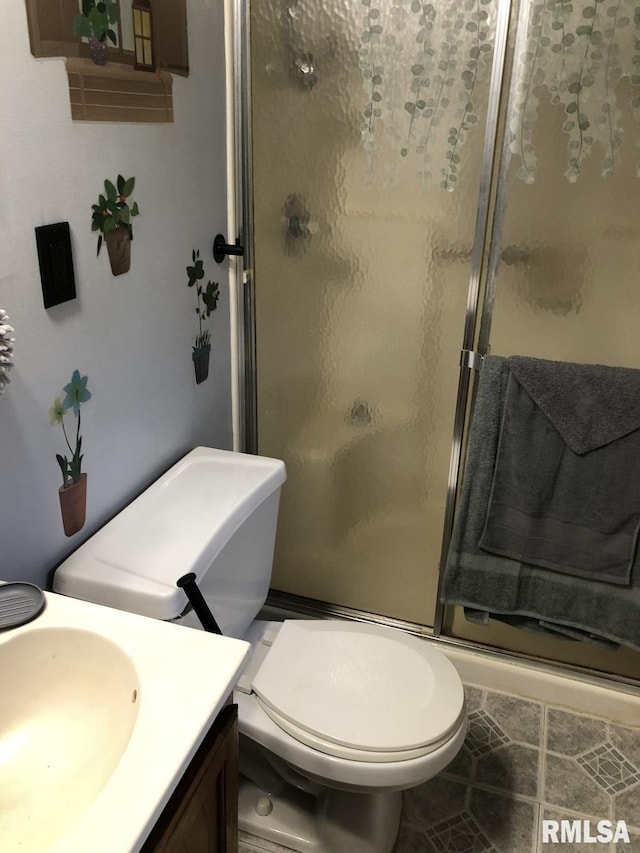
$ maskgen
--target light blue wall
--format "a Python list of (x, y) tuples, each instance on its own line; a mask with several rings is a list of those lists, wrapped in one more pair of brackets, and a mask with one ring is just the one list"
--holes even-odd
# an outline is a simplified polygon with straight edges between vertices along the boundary
[[(2, 2), (0, 16), (3, 46), (0, 56), (0, 300), (16, 330), (15, 363), (8, 388), (0, 400), (0, 578), (44, 583), (49, 570), (184, 452), (200, 443), (229, 449), (231, 445), (229, 298), (225, 265), (215, 265), (211, 253), (212, 237), (226, 225), (224, 60), (222, 0), (188, 0), (190, 77), (173, 79), (175, 123), (162, 125), (71, 122), (65, 65), (62, 59), (35, 60), (31, 55), (24, 2)], [(76, 368), (87, 376), (92, 398), (82, 406), (83, 453), (88, 485), (87, 521), (83, 531), (68, 539), (62, 530), (58, 497), (61, 476), (55, 456), (65, 451), (61, 427), (49, 423), (48, 410)], [(106, 177), (114, 180), (118, 173), (136, 178), (135, 197), (142, 213), (134, 224), (131, 272), (113, 278), (104, 249), (96, 259), (96, 235), (90, 231), (90, 210)], [(47, 310), (43, 306), (33, 227), (61, 221), (70, 222), (78, 299)], [(196, 386), (190, 348), (197, 328), (194, 290), (187, 287), (186, 271), (193, 247), (201, 250), (206, 276), (220, 282), (221, 300), (211, 319), (212, 349), (209, 380)]]

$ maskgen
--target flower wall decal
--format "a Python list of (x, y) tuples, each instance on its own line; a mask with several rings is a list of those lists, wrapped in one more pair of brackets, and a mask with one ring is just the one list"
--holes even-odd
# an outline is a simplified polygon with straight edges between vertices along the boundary
[[(81, 405), (91, 399), (91, 394), (87, 387), (87, 376), (81, 376), (77, 368), (72, 374), (70, 382), (63, 387), (64, 398), (56, 397), (49, 411), (50, 425), (61, 425), (66, 444), (70, 455), (56, 454), (56, 459), (61, 470), (63, 482), (58, 491), (64, 531), (67, 536), (73, 535), (83, 527), (86, 519), (86, 505), (87, 475), (81, 471), (82, 464)], [(75, 436), (72, 444), (65, 426), (65, 417), (70, 410), (76, 419)]]
[(135, 177), (126, 179), (119, 173), (115, 186), (108, 178), (104, 182), (104, 194), (99, 194), (97, 204), (92, 205), (91, 230), (99, 232), (97, 244), (97, 255), (99, 255), (104, 240), (106, 244), (113, 276), (128, 272), (130, 268), (130, 245), (133, 238), (132, 219), (138, 216), (140, 212), (137, 202), (132, 202), (130, 197), (135, 187)]
[[(87, 386), (87, 376), (81, 376), (77, 368), (73, 373), (70, 381), (64, 388), (65, 395), (63, 400), (56, 398), (49, 410), (50, 425), (59, 424), (62, 428), (66, 444), (71, 455), (70, 460), (66, 455), (56, 454), (56, 458), (61, 469), (63, 480), (63, 486), (67, 486), (70, 482), (77, 483), (81, 475), (82, 456), (81, 451), (82, 444), (80, 404), (92, 398)], [(71, 445), (64, 421), (65, 415), (71, 409), (76, 419), (76, 425), (74, 446)]]
[(203, 321), (209, 318), (212, 312), (216, 310), (220, 294), (218, 283), (209, 280), (204, 287), (200, 282), (205, 278), (204, 267), (199, 250), (193, 249), (192, 254), (192, 265), (186, 267), (188, 279), (188, 287), (196, 287), (196, 305), (195, 312), (198, 317), (199, 330), (192, 348), (192, 356), (196, 377), (196, 383), (200, 384), (208, 377), (211, 335), (209, 327), (203, 326)]

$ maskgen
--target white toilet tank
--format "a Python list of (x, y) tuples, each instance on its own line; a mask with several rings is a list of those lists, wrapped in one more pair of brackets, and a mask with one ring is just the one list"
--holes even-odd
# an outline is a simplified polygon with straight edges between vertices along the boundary
[[(187, 572), (195, 572), (199, 587), (224, 635), (242, 637), (266, 599), (271, 575), (280, 491), (286, 475), (283, 461), (241, 453), (198, 447), (177, 463), (65, 560), (55, 572), (53, 586), (55, 592), (163, 620), (177, 619), (188, 605), (184, 591), (176, 587), (176, 581)], [(184, 621), (193, 626), (200, 624), (191, 612)]]

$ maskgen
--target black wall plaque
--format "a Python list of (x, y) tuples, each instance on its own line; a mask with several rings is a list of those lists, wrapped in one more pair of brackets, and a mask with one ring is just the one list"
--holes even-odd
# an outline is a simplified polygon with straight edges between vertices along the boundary
[(55, 224), (37, 227), (35, 229), (44, 304), (45, 308), (49, 308), (53, 306), (76, 298), (75, 282), (69, 223), (64, 222)]

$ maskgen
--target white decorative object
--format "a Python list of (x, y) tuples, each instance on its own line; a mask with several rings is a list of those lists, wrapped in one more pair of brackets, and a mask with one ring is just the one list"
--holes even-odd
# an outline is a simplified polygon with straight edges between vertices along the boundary
[(13, 345), (15, 340), (12, 336), (15, 330), (6, 322), (10, 318), (4, 309), (0, 309), (0, 397), (10, 381), (8, 374), (13, 364)]

